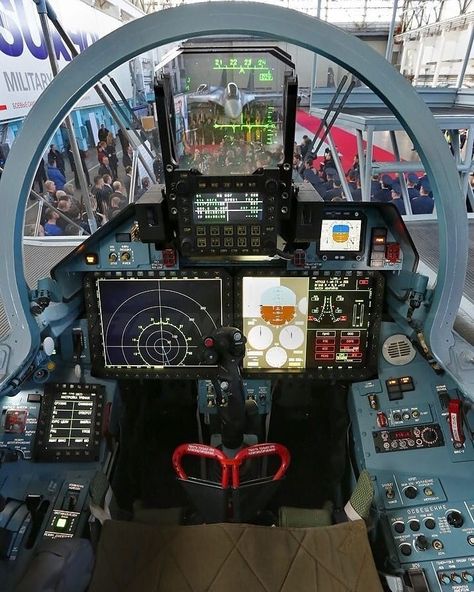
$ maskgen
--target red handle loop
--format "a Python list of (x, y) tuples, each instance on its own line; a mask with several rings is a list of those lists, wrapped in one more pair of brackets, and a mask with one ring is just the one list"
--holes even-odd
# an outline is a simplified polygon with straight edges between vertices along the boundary
[(274, 475), (272, 480), (279, 480), (284, 476), (290, 463), (291, 457), (287, 448), (282, 445), (274, 443), (261, 443), (244, 448), (238, 452), (234, 459), (234, 463), (232, 471), (232, 486), (234, 489), (240, 487), (240, 479), (239, 468), (247, 459), (275, 455), (280, 457), (280, 467)]
[(273, 475), (272, 480), (278, 480), (282, 478), (286, 472), (290, 463), (290, 454), (287, 448), (282, 445), (273, 443), (263, 443), (254, 445), (244, 448), (238, 452), (234, 458), (228, 458), (225, 453), (218, 449), (204, 444), (183, 444), (177, 447), (174, 452), (172, 458), (173, 466), (180, 479), (187, 481), (188, 477), (181, 464), (182, 456), (192, 455), (202, 457), (215, 459), (220, 463), (222, 470), (221, 486), (225, 489), (229, 487), (230, 481), (230, 475), (232, 471), (232, 487), (235, 489), (240, 486), (240, 468), (245, 461), (251, 458), (255, 458), (275, 455), (280, 457), (280, 465), (276, 473)]
[(230, 479), (230, 469), (229, 460), (225, 454), (219, 449), (203, 444), (182, 444), (175, 449), (172, 459), (173, 466), (180, 479), (186, 480), (189, 479), (181, 464), (183, 456), (191, 455), (196, 456), (214, 459), (218, 461), (222, 468), (221, 486), (225, 489), (229, 487)]

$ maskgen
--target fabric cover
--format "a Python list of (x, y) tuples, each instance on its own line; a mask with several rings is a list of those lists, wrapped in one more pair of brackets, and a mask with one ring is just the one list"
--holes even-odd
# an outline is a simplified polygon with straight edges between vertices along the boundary
[(350, 522), (322, 528), (277, 528), (238, 524), (218, 524), (193, 526), (159, 527), (128, 522), (108, 521), (104, 525), (99, 545), (96, 565), (89, 592), (318, 592), (382, 592), (363, 521)]

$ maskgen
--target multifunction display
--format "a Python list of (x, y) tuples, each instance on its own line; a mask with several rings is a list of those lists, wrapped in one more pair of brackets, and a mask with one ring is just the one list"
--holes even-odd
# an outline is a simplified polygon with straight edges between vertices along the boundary
[(381, 277), (369, 272), (323, 272), (312, 276), (301, 277), (291, 276), (243, 276), (242, 281), (242, 318), (243, 330), (248, 340), (244, 367), (249, 370), (256, 369), (279, 369), (283, 371), (315, 370), (323, 375), (343, 374), (350, 375), (365, 375), (373, 371), (370, 367), (374, 357), (374, 339), (378, 331), (382, 290)]
[(45, 391), (41, 405), (40, 418), (38, 422), (38, 433), (35, 448), (35, 457), (39, 460), (47, 461), (52, 460), (96, 460), (98, 450), (102, 418), (102, 412), (104, 400), (104, 389), (101, 385), (59, 384), (50, 383), (45, 386)]
[(323, 219), (321, 223), (320, 251), (335, 251), (358, 252), (361, 246), (362, 220), (358, 219)]
[(96, 292), (105, 369), (153, 369), (195, 367), (200, 366), (204, 337), (211, 334), (224, 324), (223, 299), (223, 279), (219, 277), (145, 277), (110, 278), (100, 277), (96, 283)]
[(251, 222), (261, 222), (263, 214), (263, 200), (261, 195), (256, 192), (220, 192), (212, 193), (196, 194), (193, 201), (193, 219), (195, 224), (237, 224)]

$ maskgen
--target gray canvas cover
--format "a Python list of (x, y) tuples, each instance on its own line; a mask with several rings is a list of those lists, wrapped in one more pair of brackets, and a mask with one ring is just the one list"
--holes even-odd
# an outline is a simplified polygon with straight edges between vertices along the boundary
[(222, 524), (191, 526), (159, 527), (129, 522), (107, 521), (104, 526), (99, 545), (96, 566), (89, 592), (317, 592), (382, 592), (368, 541), (364, 522), (360, 521), (319, 528), (277, 528), (238, 524)]

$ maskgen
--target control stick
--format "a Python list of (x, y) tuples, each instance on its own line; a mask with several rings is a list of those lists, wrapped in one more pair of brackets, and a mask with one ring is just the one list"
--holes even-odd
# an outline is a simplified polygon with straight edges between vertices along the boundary
[(204, 338), (205, 354), (205, 359), (208, 364), (215, 364), (219, 367), (217, 376), (211, 379), (216, 395), (217, 408), (222, 424), (222, 442), (225, 449), (238, 450), (242, 445), (245, 427), (245, 396), (240, 368), (245, 352), (246, 339), (238, 328), (232, 327), (221, 327), (212, 335)]

